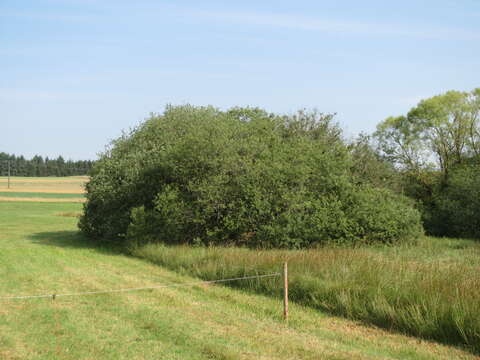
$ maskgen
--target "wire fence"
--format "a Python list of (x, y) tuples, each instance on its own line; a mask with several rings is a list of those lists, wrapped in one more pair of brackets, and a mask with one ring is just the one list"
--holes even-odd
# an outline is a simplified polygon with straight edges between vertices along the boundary
[(151, 290), (164, 288), (183, 287), (206, 284), (230, 282), (235, 281), (282, 276), (282, 273), (270, 273), (268, 274), (248, 276), (224, 279), (210, 280), (199, 281), (184, 283), (167, 284), (163, 285), (152, 286), (132, 288), (114, 289), (72, 293), (62, 293), (58, 294), (52, 292), (47, 294), (35, 295), (8, 296), (0, 297), (0, 299), (5, 301), (10, 300), (30, 299), (39, 298), (49, 298), (54, 300), (58, 297), (70, 297), (92, 295), (115, 293), (134, 292), (134, 291)]

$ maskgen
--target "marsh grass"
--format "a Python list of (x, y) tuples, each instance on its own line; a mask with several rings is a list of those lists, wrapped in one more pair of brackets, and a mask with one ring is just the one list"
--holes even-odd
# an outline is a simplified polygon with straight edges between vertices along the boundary
[[(282, 263), (288, 260), (290, 273), (290, 299), (301, 304), (389, 329), (450, 344), (460, 345), (480, 354), (480, 246), (471, 240), (423, 238), (415, 245), (397, 247), (331, 248), (298, 251), (278, 250), (264, 250), (260, 251), (241, 248), (210, 248), (181, 246), (169, 247), (158, 244), (152, 244), (132, 250), (132, 254), (181, 273), (195, 276), (207, 280), (279, 271)], [(281, 278), (237, 281), (229, 285), (273, 296), (281, 296)]]

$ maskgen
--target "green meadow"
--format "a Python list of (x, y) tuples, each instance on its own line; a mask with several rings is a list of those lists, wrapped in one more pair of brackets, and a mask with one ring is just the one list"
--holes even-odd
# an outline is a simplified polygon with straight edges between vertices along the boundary
[[(84, 296), (32, 299), (4, 299), (11, 296), (70, 293), (188, 283), (198, 278), (125, 254), (112, 248), (93, 246), (77, 231), (77, 215), (81, 210), (81, 203), (0, 202), (0, 359), (15, 359), (474, 359), (474, 355), (464, 350), (391, 332), (338, 317), (295, 302), (290, 303), (290, 319), (287, 325), (282, 318), (282, 302), (280, 296), (265, 296), (238, 289), (215, 285), (200, 285), (131, 292)], [(295, 266), (292, 266), (292, 286), (295, 286)]]

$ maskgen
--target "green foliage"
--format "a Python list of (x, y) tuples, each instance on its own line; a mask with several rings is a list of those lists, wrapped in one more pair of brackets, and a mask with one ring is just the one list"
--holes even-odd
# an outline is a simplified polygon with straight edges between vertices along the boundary
[(480, 155), (480, 116), (480, 88), (469, 92), (451, 91), (423, 100), (415, 107), (410, 110), (407, 116), (389, 117), (377, 126), (376, 136), (380, 149), (386, 157), (401, 167), (410, 170), (418, 171), (433, 166), (438, 168), (447, 176), (449, 169), (456, 164), (460, 163), (466, 158)]
[(447, 181), (436, 195), (435, 199), (436, 209), (435, 207), (436, 215), (441, 223), (441, 229), (443, 234), (456, 237), (480, 238), (480, 165), (475, 161), (469, 163), (455, 166), (451, 171)]
[(480, 88), (469, 92), (451, 91), (423, 100), (408, 112), (407, 116), (391, 117), (379, 124), (375, 136), (381, 155), (397, 167), (399, 174), (403, 179), (403, 192), (417, 201), (417, 207), (421, 210), (424, 225), (427, 233), (444, 236), (462, 236), (480, 238), (480, 231), (476, 230), (480, 209), (475, 196), (479, 182), (478, 160), (480, 156)]
[(377, 126), (377, 130), (374, 135), (377, 139), (379, 148), (383, 156), (392, 163), (406, 169), (416, 171), (426, 163), (425, 145), (422, 140), (421, 134), (421, 129), (418, 124), (403, 116), (398, 117), (389, 117)]
[(113, 142), (111, 149), (104, 154), (95, 166), (87, 190), (85, 213), (80, 222), (80, 228), (94, 238), (139, 243), (154, 241), (169, 243), (235, 244), (259, 247), (275, 247), (296, 248), (334, 242), (338, 243), (377, 242), (395, 243), (415, 238), (421, 231), (418, 214), (402, 197), (394, 195), (387, 190), (378, 190), (368, 183), (355, 180), (356, 176), (352, 174), (353, 158), (350, 150), (341, 137), (341, 130), (333, 121), (332, 116), (313, 112), (300, 112), (293, 116), (276, 116), (259, 109), (239, 108), (223, 111), (210, 107), (168, 107), (163, 115), (155, 115), (136, 129)]
[(356, 183), (369, 184), (374, 187), (379, 188), (386, 188), (398, 193), (402, 191), (402, 180), (392, 163), (380, 156), (373, 143), (372, 137), (361, 133), (349, 146), (352, 160), (352, 164), (351, 171)]

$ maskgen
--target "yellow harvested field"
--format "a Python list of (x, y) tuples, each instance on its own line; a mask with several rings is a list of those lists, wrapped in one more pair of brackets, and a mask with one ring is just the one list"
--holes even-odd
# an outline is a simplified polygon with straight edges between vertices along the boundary
[(86, 176), (76, 176), (74, 177), (40, 177), (36, 178), (24, 177), (11, 177), (10, 182), (10, 188), (8, 188), (8, 177), (0, 177), (0, 192), (35, 192), (52, 193), (75, 194), (85, 194), (85, 189), (84, 187), (89, 178)]
[(17, 187), (8, 189), (6, 188), (0, 187), (0, 192), (7, 192), (16, 193), (23, 192), (21, 193), (29, 192), (36, 193), (40, 192), (44, 193), (61, 194), (78, 194), (80, 195), (85, 193), (84, 189), (80, 188), (74, 188), (73, 186), (65, 187), (57, 186), (59, 187), (27, 187), (15, 186)]
[[(88, 176), (72, 176), (68, 177), (11, 177), (11, 182), (22, 183), (56, 183), (60, 182), (75, 183), (84, 182), (88, 181)], [(0, 177), (0, 182), (8, 182), (8, 177)]]
[(21, 202), (49, 202), (58, 203), (56, 202), (82, 203), (86, 201), (86, 199), (84, 198), (45, 198), (33, 197), (29, 198), (25, 197), (6, 197), (0, 196), (0, 201)]

